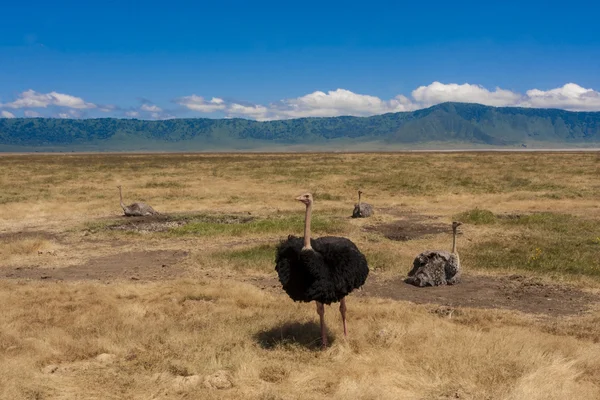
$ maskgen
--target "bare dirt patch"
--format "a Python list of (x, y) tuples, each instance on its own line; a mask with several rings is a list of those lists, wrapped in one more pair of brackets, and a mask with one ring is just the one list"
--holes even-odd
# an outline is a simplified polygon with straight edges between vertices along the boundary
[(438, 219), (438, 216), (430, 215), (424, 215), (410, 210), (400, 209), (396, 207), (376, 208), (380, 214), (386, 214), (402, 218), (391, 222), (374, 225), (367, 225), (362, 230), (366, 232), (376, 232), (391, 240), (398, 241), (406, 241), (416, 239), (424, 236), (446, 232), (451, 232), (449, 225), (432, 222), (430, 223), (423, 221), (434, 221)]
[(83, 280), (92, 280), (109, 281), (126, 279), (147, 281), (169, 279), (183, 275), (186, 270), (178, 263), (188, 255), (187, 251), (158, 250), (154, 251), (144, 251), (130, 252), (94, 258), (81, 265), (53, 269), (33, 267), (17, 267), (9, 269), (5, 268), (0, 274), (6, 278), (20, 279), (66, 280), (70, 281)]
[(502, 277), (488, 276), (463, 275), (462, 283), (452, 286), (426, 287), (421, 288), (410, 285), (404, 282), (404, 277), (388, 280), (384, 280), (377, 276), (371, 276), (361, 291), (356, 292), (358, 296), (374, 296), (414, 302), (418, 304), (436, 304), (451, 307), (464, 307), (517, 310), (522, 312), (534, 314), (545, 314), (554, 316), (571, 315), (585, 311), (593, 304), (600, 301), (598, 296), (582, 291), (570, 285), (541, 282), (538, 278), (520, 275), (500, 276)]
[[(600, 297), (583, 291), (570, 285), (547, 283), (536, 278), (519, 275), (501, 276), (502, 277), (490, 276), (464, 275), (460, 284), (451, 286), (425, 287), (416, 287), (404, 282), (404, 277), (400, 277), (389, 280), (371, 273), (366, 283), (360, 291), (354, 291), (351, 296), (388, 298), (396, 300), (409, 301), (418, 304), (433, 304), (453, 308), (468, 307), (472, 308), (517, 310), (525, 313), (558, 316), (574, 315), (585, 311), (600, 301)], [(249, 281), (262, 289), (277, 292), (281, 292), (281, 287), (276, 277), (270, 278), (264, 278), (252, 277)]]
[(391, 240), (398, 241), (406, 241), (416, 239), (427, 235), (436, 234), (444, 232), (449, 232), (450, 226), (438, 224), (423, 224), (412, 219), (406, 220), (403, 219), (383, 224), (366, 226), (363, 231), (370, 232), (376, 232)]

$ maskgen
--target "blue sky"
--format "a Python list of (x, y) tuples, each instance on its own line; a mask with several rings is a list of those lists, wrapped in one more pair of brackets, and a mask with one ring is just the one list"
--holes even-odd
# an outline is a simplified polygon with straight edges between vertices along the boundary
[(444, 101), (465, 101), (500, 106), (546, 107), (600, 111), (600, 35), (597, 24), (600, 7), (592, 2), (532, 2), (432, 1), (403, 4), (399, 2), (341, 2), (225, 1), (207, 4), (203, 2), (109, 1), (101, 2), (47, 1), (3, 3), (0, 30), (0, 116), (105, 117), (132, 117), (154, 119), (177, 117), (236, 117), (267, 119), (337, 115), (365, 115), (418, 109)]

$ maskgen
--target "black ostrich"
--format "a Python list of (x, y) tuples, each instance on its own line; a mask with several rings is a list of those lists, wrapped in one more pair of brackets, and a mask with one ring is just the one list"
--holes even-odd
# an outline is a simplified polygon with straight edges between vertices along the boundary
[(324, 305), (339, 301), (345, 337), (347, 334), (345, 297), (355, 289), (360, 288), (366, 281), (369, 271), (367, 260), (354, 243), (347, 238), (330, 236), (314, 239), (310, 239), (310, 227), (313, 199), (311, 193), (307, 193), (295, 198), (306, 205), (304, 238), (291, 235), (278, 245), (276, 253), (276, 270), (283, 288), (293, 301), (307, 302), (316, 301), (317, 309), (320, 319), (322, 342), (322, 348), (327, 347), (327, 341), (324, 317)]

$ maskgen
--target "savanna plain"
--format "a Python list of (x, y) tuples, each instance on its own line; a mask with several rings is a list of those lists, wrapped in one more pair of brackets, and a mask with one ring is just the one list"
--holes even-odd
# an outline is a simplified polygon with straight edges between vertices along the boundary
[[(264, 154), (76, 154), (0, 155), (0, 399), (504, 399), (509, 400), (600, 399), (600, 153), (591, 152), (563, 153), (464, 153)], [(304, 206), (293, 199), (307, 190), (314, 194), (312, 234), (347, 236), (365, 253), (371, 270), (364, 288), (347, 296), (349, 336), (345, 339), (336, 303), (325, 309), (330, 345), (322, 351), (315, 303), (295, 303), (281, 290), (274, 267), (275, 245), (289, 234), (302, 235)], [(464, 281), (456, 286), (417, 288), (403, 282), (417, 253), (427, 249), (450, 250), (452, 220), (463, 222), (457, 239)], [(144, 201), (162, 214), (149, 217), (123, 217), (116, 185), (122, 185), (125, 204)], [(364, 192), (362, 200), (373, 205), (376, 213), (370, 218), (350, 219), (358, 188)]]

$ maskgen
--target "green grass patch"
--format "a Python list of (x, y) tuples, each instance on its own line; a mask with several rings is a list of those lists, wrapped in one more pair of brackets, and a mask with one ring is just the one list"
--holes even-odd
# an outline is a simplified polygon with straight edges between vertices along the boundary
[(600, 221), (589, 220), (566, 214), (546, 213), (538, 213), (510, 218), (497, 220), (499, 224), (513, 232), (513, 239), (509, 241), (494, 239), (466, 247), (461, 253), (463, 264), (480, 269), (497, 269), (526, 270), (544, 274), (555, 274), (571, 276), (588, 276), (600, 278)]
[[(399, 259), (397, 255), (392, 251), (387, 251), (383, 252), (381, 251), (363, 250), (369, 266), (369, 269), (375, 271), (400, 271), (400, 273), (406, 273), (411, 269), (408, 267), (399, 267)], [(406, 269), (406, 271), (402, 271), (402, 269)]]
[[(264, 219), (256, 219), (241, 223), (227, 223), (206, 221), (194, 222), (173, 229), (169, 232), (174, 235), (191, 235), (210, 236), (215, 235), (236, 236), (236, 237), (255, 234), (286, 233), (301, 235), (303, 233), (304, 221), (304, 215), (290, 215), (286, 216), (275, 216)], [(340, 234), (345, 232), (347, 228), (347, 223), (340, 219), (324, 215), (320, 215), (312, 217), (311, 229), (314, 234)]]
[(495, 214), (488, 210), (475, 208), (471, 210), (463, 212), (455, 216), (455, 219), (464, 223), (478, 225), (483, 225), (492, 224), (496, 223), (497, 219)]
[(273, 271), (275, 263), (275, 244), (263, 244), (258, 246), (248, 248), (232, 250), (220, 252), (215, 254), (216, 257), (225, 260), (232, 265), (235, 270), (253, 270), (265, 272)]

